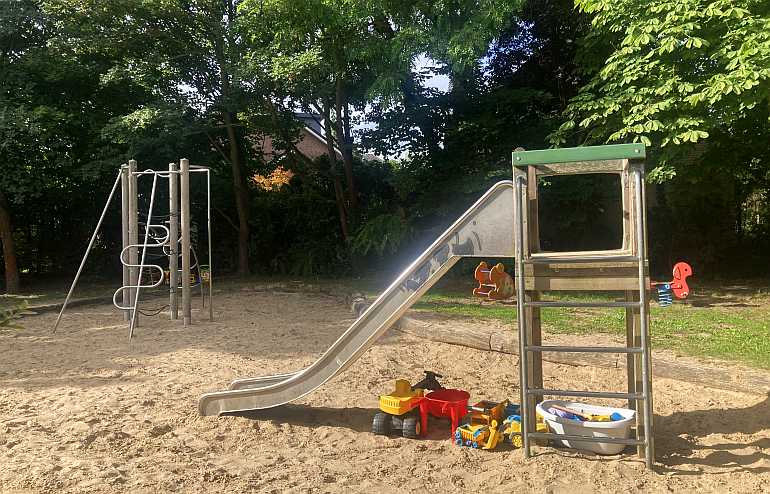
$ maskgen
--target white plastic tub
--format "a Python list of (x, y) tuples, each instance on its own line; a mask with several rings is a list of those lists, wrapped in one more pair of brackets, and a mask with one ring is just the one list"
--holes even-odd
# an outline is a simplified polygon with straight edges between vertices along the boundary
[[(628, 438), (635, 418), (635, 411), (629, 409), (597, 406), (560, 400), (547, 400), (537, 404), (537, 413), (543, 418), (552, 433), (559, 434), (593, 437)], [(623, 416), (622, 420), (606, 422), (586, 422), (562, 418), (546, 411), (554, 405), (563, 406), (582, 413), (606, 415), (617, 413)], [(610, 455), (618, 454), (624, 449), (626, 445), (609, 443), (556, 440), (554, 441), (567, 447), (591, 451), (599, 454)]]

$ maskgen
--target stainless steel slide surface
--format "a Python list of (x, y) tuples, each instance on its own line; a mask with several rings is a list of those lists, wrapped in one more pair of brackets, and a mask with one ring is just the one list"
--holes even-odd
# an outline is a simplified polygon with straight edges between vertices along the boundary
[(199, 400), (200, 415), (217, 415), (222, 413), (271, 408), (296, 400), (310, 393), (347, 368), (359, 357), (388, 329), (445, 273), (462, 257), (513, 257), (514, 249), (513, 223), (514, 219), (513, 182), (501, 181), (493, 186), (407, 268), (331, 346), (318, 360), (308, 367), (295, 373), (235, 380), (228, 390), (203, 394)]

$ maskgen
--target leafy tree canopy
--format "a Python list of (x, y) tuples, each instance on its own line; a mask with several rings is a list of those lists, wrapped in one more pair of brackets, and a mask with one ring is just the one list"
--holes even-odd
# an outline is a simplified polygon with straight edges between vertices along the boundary
[(757, 118), (756, 108), (767, 104), (770, 93), (770, 2), (754, 0), (576, 0), (576, 8), (593, 16), (592, 29), (583, 46), (584, 69), (593, 74), (591, 80), (572, 101), (566, 111), (567, 120), (550, 139), (557, 145), (574, 141), (640, 142), (662, 148), (659, 165), (651, 174), (651, 178), (664, 180), (674, 175), (673, 157), (715, 134), (730, 135), (732, 127), (745, 120)]

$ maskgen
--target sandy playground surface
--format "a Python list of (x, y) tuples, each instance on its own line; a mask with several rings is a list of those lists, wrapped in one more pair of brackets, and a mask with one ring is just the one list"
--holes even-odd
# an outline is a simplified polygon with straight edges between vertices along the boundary
[[(72, 308), (55, 336), (48, 334), (56, 314), (49, 313), (24, 319), (24, 330), (0, 332), (0, 492), (156, 492), (160, 491), (285, 492), (605, 492), (770, 492), (770, 402), (767, 394), (753, 395), (714, 390), (669, 379), (655, 380), (657, 472), (647, 471), (634, 454), (602, 458), (565, 449), (535, 448), (536, 457), (525, 461), (521, 451), (507, 447), (490, 452), (452, 446), (447, 423), (435, 420), (427, 440), (377, 437), (369, 433), (379, 394), (389, 391), (395, 378), (418, 379), (426, 368), (445, 375), (444, 386), (470, 390), (473, 399), (517, 398), (517, 357), (420, 340), (391, 331), (346, 372), (300, 402), (271, 411), (215, 418), (197, 416), (197, 398), (202, 392), (225, 387), (233, 378), (292, 371), (310, 364), (353, 320), (342, 300), (321, 294), (279, 293), (246, 289), (218, 295), (215, 323), (199, 321), (188, 330), (161, 317), (145, 318), (129, 346), (121, 316), (108, 305)], [(544, 363), (548, 386), (611, 390), (625, 387), (624, 371)]]

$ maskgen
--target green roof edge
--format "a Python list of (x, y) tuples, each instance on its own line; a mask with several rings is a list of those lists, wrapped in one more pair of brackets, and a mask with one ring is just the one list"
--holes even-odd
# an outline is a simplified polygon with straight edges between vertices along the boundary
[(624, 159), (644, 159), (646, 155), (645, 145), (641, 143), (631, 143), (629, 144), (621, 144), (594, 146), (587, 146), (527, 151), (514, 151), (512, 154), (513, 166), (521, 166), (551, 164), (585, 161), (590, 161)]

